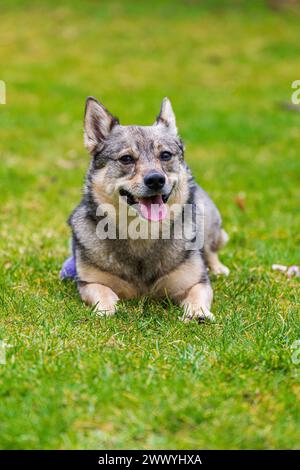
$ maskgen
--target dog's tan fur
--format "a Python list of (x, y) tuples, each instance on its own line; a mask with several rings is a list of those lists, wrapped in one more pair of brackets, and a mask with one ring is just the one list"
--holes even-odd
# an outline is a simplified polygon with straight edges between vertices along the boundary
[[(98, 269), (81, 259), (80, 255), (78, 255), (77, 268), (79, 277), (85, 280), (85, 282), (93, 284), (99, 284), (104, 286), (109, 287), (121, 298), (129, 300), (134, 298), (143, 293), (137, 288), (116, 275), (103, 271)], [(93, 302), (89, 302), (85, 299), (86, 302), (91, 304)], [(90, 292), (88, 288), (86, 292)], [(91, 284), (87, 284), (88, 287)], [(91, 290), (91, 296), (93, 293)]]

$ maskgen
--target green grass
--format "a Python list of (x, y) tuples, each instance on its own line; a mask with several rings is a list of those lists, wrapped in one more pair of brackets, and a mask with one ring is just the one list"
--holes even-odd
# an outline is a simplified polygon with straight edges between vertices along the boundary
[[(284, 111), (277, 102), (290, 100), (292, 82), (299, 78), (299, 9), (274, 11), (258, 2), (173, 2), (169, 1), (133, 2), (25, 2), (4, 0), (1, 7), (1, 54), (0, 79), (7, 83), (7, 104), (0, 106), (0, 179), (1, 187), (0, 280), (1, 338), (10, 344), (6, 365), (0, 365), (0, 447), (9, 449), (96, 448), (296, 448), (300, 446), (300, 366), (291, 361), (291, 343), (300, 337), (299, 308), (299, 281), (271, 271), (271, 263), (298, 264), (300, 235), (299, 198), (300, 113)], [(150, 124), (157, 114), (163, 95), (171, 97), (182, 137), (186, 143), (186, 157), (198, 180), (218, 204), (231, 239), (221, 259), (232, 269), (229, 279), (212, 279), (215, 296), (213, 311), (218, 319), (215, 325), (182, 324), (179, 320), (180, 311), (169, 303), (159, 304), (143, 300), (122, 304), (116, 317), (101, 320), (82, 304), (73, 284), (59, 281), (58, 272), (68, 252), (69, 231), (65, 220), (79, 199), (88, 157), (82, 144), (82, 119), (85, 96), (95, 95), (126, 123)], [(245, 210), (239, 208), (235, 198), (244, 198)]]

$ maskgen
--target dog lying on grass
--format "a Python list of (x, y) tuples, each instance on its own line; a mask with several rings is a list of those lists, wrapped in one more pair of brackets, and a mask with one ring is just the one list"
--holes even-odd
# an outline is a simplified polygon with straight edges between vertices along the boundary
[[(177, 132), (175, 117), (169, 100), (165, 98), (162, 103), (160, 113), (152, 126), (123, 126), (96, 99), (89, 97), (86, 103), (84, 123), (84, 140), (91, 157), (81, 202), (74, 210), (69, 219), (73, 237), (73, 256), (64, 264), (61, 277), (75, 277), (82, 300), (95, 308), (98, 314), (113, 316), (119, 299), (130, 299), (145, 295), (156, 298), (168, 297), (183, 307), (183, 319), (214, 320), (210, 310), (213, 296), (207, 269), (216, 274), (228, 274), (230, 270), (219, 261), (217, 252), (227, 241), (227, 234), (221, 227), (221, 220), (218, 210), (205, 191), (196, 184), (184, 159), (184, 146)], [(184, 213), (186, 207), (190, 209), (186, 217)], [(183, 225), (184, 230), (174, 230)]]

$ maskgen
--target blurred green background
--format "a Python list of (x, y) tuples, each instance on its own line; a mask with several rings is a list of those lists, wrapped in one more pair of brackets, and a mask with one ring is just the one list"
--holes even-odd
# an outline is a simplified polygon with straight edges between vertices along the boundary
[[(291, 106), (292, 82), (300, 77), (300, 7), (297, 1), (128, 1), (1, 1), (0, 15), (1, 79), (7, 84), (7, 104), (0, 106), (0, 257), (0, 338), (9, 343), (6, 365), (0, 365), (0, 448), (296, 448), (300, 446), (299, 366), (291, 360), (291, 344), (300, 337), (299, 318), (299, 281), (271, 271), (272, 263), (299, 264), (300, 111), (297, 105)], [(221, 259), (232, 269), (229, 279), (214, 279), (216, 325), (180, 324), (178, 309), (168, 304), (154, 304), (145, 300), (122, 304), (114, 319), (99, 319), (80, 302), (73, 283), (60, 283), (57, 272), (68, 253), (69, 231), (65, 221), (79, 199), (88, 157), (83, 147), (82, 122), (85, 97), (94, 94), (124, 124), (149, 124), (155, 121), (163, 96), (171, 98), (180, 132), (186, 144), (186, 158), (200, 184), (208, 191), (220, 209), (231, 240)]]

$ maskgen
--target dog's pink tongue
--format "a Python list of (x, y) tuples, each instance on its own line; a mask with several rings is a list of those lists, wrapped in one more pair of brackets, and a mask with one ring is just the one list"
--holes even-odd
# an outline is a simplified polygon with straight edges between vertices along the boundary
[(142, 216), (146, 219), (150, 221), (160, 221), (165, 219), (167, 215), (167, 208), (162, 199), (162, 195), (160, 195), (149, 198), (143, 198), (139, 200), (139, 205)]

